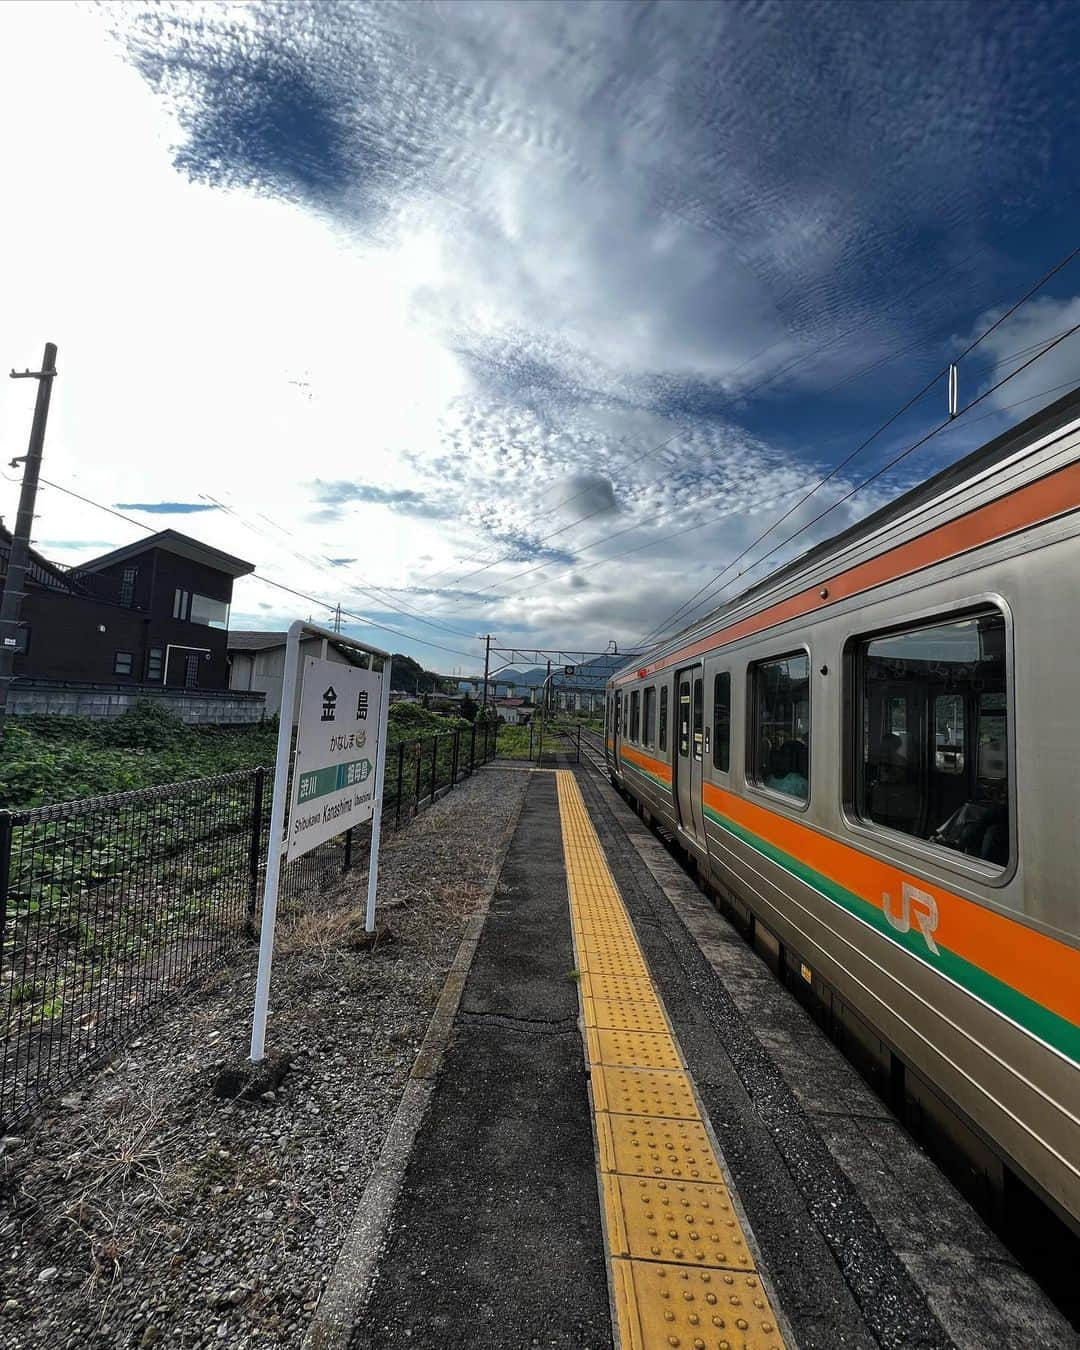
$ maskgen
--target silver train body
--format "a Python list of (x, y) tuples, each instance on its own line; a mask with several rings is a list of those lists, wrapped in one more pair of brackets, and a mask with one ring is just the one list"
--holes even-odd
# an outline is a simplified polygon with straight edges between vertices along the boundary
[(857, 1058), (888, 1087), (906, 1115), (964, 1151), (973, 1187), (1001, 1188), (1015, 1175), (1075, 1229), (1080, 1226), (1080, 485), (1080, 398), (1070, 395), (852, 529), (815, 549), (617, 673), (608, 684), (605, 741), (611, 778), (676, 838), (706, 880), (753, 932), (760, 948), (830, 1019)]

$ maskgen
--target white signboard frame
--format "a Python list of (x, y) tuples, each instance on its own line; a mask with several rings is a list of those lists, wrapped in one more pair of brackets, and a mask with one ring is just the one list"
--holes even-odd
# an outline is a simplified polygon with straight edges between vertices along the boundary
[[(390, 654), (378, 648), (298, 619), (289, 628), (286, 640), (279, 727), (260, 936), (260, 945), (250, 1057), (256, 1063), (265, 1055), (265, 1036), (280, 872), (286, 833), (286, 808), (299, 675), (301, 640), (312, 637), (321, 640), (324, 657), (330, 643), (368, 654), (368, 671), (333, 662), (334, 675), (344, 681), (348, 672), (367, 675), (370, 704), (372, 688), (378, 686), (377, 717), (372, 719), (370, 707), (367, 719), (352, 719), (371, 722), (376, 742), (372, 794), (372, 829), (366, 911), (366, 931), (374, 932), (385, 762), (387, 721), (392, 670)], [(335, 773), (339, 764), (353, 762), (359, 757), (342, 747), (330, 752)], [(340, 824), (323, 838), (342, 832), (365, 817), (340, 815)], [(382, 659), (382, 672), (377, 676), (371, 668), (375, 657)], [(332, 764), (318, 765), (313, 762), (312, 772)], [(289, 856), (298, 856), (307, 850), (305, 846)]]

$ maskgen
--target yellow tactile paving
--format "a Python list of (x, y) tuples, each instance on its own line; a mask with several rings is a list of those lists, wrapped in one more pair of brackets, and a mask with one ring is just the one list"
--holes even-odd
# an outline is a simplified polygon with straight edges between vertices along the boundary
[(597, 1065), (592, 1069), (591, 1080), (595, 1110), (620, 1114), (695, 1119), (700, 1118), (690, 1079), (685, 1072), (622, 1068)]
[(613, 1255), (723, 1268), (732, 1271), (749, 1271), (755, 1268), (725, 1185), (625, 1177), (615, 1174), (605, 1179), (605, 1199), (609, 1241)]
[(572, 772), (558, 771), (557, 778), (572, 925), (580, 979), (579, 988), (589, 1066), (616, 1326), (621, 1350), (784, 1350), (784, 1343), (720, 1163), (705, 1126), (680, 1052)]
[(784, 1342), (759, 1277), (755, 1274), (742, 1274), (698, 1267), (686, 1267), (634, 1260), (612, 1261), (621, 1350), (736, 1350), (783, 1350)]
[(589, 1065), (598, 1065), (677, 1070), (683, 1067), (681, 1056), (670, 1033), (641, 1033), (586, 1026), (586, 1043)]
[(670, 1029), (658, 1001), (624, 1002), (605, 999), (588, 998), (583, 1000), (585, 1019), (586, 1024), (613, 1030), (666, 1033)]
[(652, 1001), (656, 997), (649, 978), (634, 978), (596, 973), (582, 975), (581, 988), (582, 998), (594, 998), (613, 999), (623, 1001)]

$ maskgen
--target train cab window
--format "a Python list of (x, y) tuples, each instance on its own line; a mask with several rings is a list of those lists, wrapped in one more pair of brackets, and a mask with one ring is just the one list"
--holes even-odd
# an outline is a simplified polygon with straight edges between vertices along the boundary
[(669, 693), (666, 685), (660, 688), (658, 727), (658, 749), (664, 753), (667, 749), (668, 715), (668, 701)]
[(810, 752), (810, 683), (809, 658), (805, 652), (756, 663), (750, 670), (752, 725), (750, 777), (758, 784), (801, 801), (807, 801), (809, 796)]
[(654, 743), (656, 696), (656, 689), (654, 685), (644, 689), (643, 700), (643, 712), (642, 741), (644, 745), (651, 747)]
[(640, 691), (636, 690), (631, 693), (630, 700), (630, 723), (629, 734), (631, 741), (640, 742)]
[(730, 672), (723, 672), (716, 675), (714, 681), (713, 712), (713, 745), (712, 750), (714, 767), (721, 772), (728, 772), (730, 757), (730, 726), (731, 680)]
[(856, 812), (863, 819), (1004, 868), (1010, 858), (1009, 767), (1007, 728), (1007, 685), (1004, 617), (992, 610), (949, 622), (858, 640), (855, 651), (856, 696), (858, 701), (855, 794)]

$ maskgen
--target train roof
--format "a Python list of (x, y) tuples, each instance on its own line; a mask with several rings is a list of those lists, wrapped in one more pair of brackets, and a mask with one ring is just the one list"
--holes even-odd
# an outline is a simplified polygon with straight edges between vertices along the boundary
[[(1010, 457), (1029, 442), (1050, 434), (1080, 417), (1080, 388), (1077, 388), (992, 439), (910, 490), (844, 530), (821, 541), (765, 577), (647, 650), (658, 651), (685, 642), (689, 634), (707, 629), (723, 616), (753, 603), (754, 599), (772, 592), (787, 580), (826, 560), (839, 551), (871, 536), (889, 524), (934, 501), (943, 494)], [(642, 660), (644, 651), (635, 659)]]

